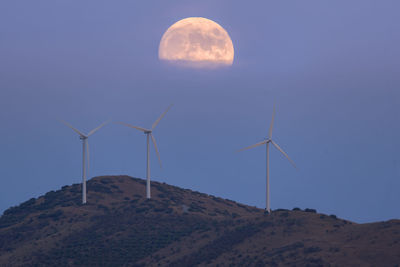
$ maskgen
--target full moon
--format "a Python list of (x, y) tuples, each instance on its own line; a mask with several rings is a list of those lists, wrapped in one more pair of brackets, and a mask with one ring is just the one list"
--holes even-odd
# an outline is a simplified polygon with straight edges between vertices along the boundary
[(162, 37), (159, 47), (159, 59), (162, 60), (180, 64), (184, 66), (205, 68), (210, 67), (228, 66), (232, 65), (234, 57), (234, 50), (232, 42), (226, 30), (217, 23), (208, 19), (200, 17), (190, 17), (178, 21), (168, 28)]

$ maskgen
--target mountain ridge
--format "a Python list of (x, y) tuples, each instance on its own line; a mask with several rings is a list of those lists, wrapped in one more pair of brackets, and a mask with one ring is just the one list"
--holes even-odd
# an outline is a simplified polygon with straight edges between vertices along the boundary
[(57, 265), (99, 266), (192, 266), (199, 265), (222, 266), (266, 266), (324, 266), (335, 265), (394, 266), (400, 262), (400, 220), (360, 224), (337, 218), (333, 215), (318, 214), (314, 209), (275, 210), (270, 214), (265, 214), (263, 210), (225, 199), (157, 182), (152, 182), (152, 200), (145, 199), (145, 180), (126, 176), (100, 176), (88, 180), (88, 203), (82, 206), (80, 184), (65, 186), (56, 191), (51, 191), (40, 197), (31, 199), (17, 206), (7, 209), (0, 218), (0, 266), (52, 266)]

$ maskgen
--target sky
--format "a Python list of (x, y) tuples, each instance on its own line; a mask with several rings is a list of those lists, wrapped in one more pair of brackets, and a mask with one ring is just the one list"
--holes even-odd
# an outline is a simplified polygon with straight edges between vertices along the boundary
[[(0, 213), (27, 200), (81, 181), (81, 144), (78, 135), (58, 121), (64, 119), (81, 131), (88, 132), (106, 120), (121, 121), (148, 128), (170, 104), (175, 104), (154, 131), (164, 168), (159, 168), (153, 147), (151, 151), (151, 172), (153, 180), (218, 196), (261, 208), (265, 208), (265, 146), (237, 153), (237, 150), (263, 140), (267, 135), (274, 103), (276, 108), (273, 138), (298, 166), (297, 170), (273, 147), (270, 152), (271, 209), (313, 208), (320, 212), (362, 223), (400, 218), (400, 139), (399, 115), (400, 111), (400, 18), (398, 14), (400, 3), (396, 0), (276, 1), (117, 1), (2, 0), (0, 4)], [(232, 67), (217, 69), (195, 69), (174, 66), (158, 60), (158, 46), (164, 32), (176, 21), (193, 16), (211, 19), (221, 25), (231, 37), (236, 52)], [(146, 169), (145, 136), (138, 131), (112, 123), (104, 127), (89, 138), (90, 150), (89, 177), (104, 175), (127, 175), (144, 178)]]

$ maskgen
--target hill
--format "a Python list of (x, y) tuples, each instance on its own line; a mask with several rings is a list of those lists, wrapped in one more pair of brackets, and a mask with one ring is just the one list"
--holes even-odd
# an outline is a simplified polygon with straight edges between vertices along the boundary
[(88, 202), (85, 206), (80, 203), (81, 199), (80, 184), (65, 186), (57, 191), (51, 191), (38, 198), (33, 198), (16, 207), (8, 208), (0, 218), (0, 266), (54, 266), (58, 265), (101, 266), (192, 266), (199, 265), (224, 266), (395, 266), (400, 264), (400, 220), (363, 224), (358, 224), (331, 216), (316, 213), (313, 209), (277, 210), (268, 215), (260, 209), (209, 195), (152, 181), (152, 200), (145, 199), (145, 181), (127, 176), (105, 176), (91, 179), (88, 183)]

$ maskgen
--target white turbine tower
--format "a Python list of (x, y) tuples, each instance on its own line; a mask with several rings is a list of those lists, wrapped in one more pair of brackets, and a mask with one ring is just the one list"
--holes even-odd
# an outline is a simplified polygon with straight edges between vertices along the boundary
[[(78, 134), (79, 134), (80, 138), (82, 141), (83, 149), (82, 154), (83, 152), (82, 161), (82, 204), (84, 204), (87, 202), (86, 193), (86, 166), (89, 167), (89, 153), (88, 140), (87, 142), (88, 137), (95, 133), (97, 131), (108, 123), (108, 121), (105, 122), (96, 128), (92, 130), (87, 134), (84, 134), (65, 121), (62, 120), (60, 121), (73, 130)], [(87, 159), (87, 164), (86, 161), (86, 157)]]
[(172, 106), (171, 104), (166, 110), (153, 124), (151, 129), (148, 129), (121, 122), (118, 122), (118, 123), (126, 126), (132, 128), (142, 131), (147, 137), (147, 160), (146, 158), (147, 163), (146, 172), (146, 196), (149, 200), (151, 198), (150, 183), (150, 137), (154, 145), (155, 151), (157, 155), (160, 165), (161, 168), (162, 166), (160, 157), (155, 139), (152, 133), (153, 131), (160, 121), (165, 115)]
[(265, 144), (266, 146), (266, 210), (269, 214), (270, 212), (270, 195), (269, 176), (269, 145), (270, 143), (278, 149), (289, 161), (296, 169), (296, 167), (294, 163), (289, 157), (272, 139), (272, 132), (274, 120), (275, 112), (275, 106), (274, 106), (272, 118), (269, 130), (269, 136), (263, 141), (250, 146), (239, 150), (238, 152), (256, 147), (260, 146)]

